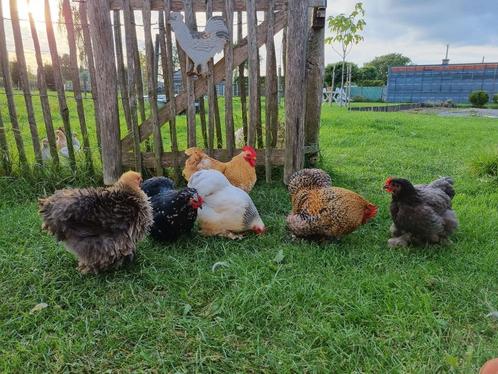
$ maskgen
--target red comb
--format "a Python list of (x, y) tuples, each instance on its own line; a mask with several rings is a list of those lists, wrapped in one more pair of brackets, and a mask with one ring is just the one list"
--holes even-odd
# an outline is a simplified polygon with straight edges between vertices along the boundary
[(385, 184), (390, 184), (392, 181), (392, 177), (388, 177), (385, 182)]
[(247, 145), (243, 147), (242, 150), (243, 151), (251, 153), (251, 155), (256, 156), (256, 152), (254, 148), (250, 146)]

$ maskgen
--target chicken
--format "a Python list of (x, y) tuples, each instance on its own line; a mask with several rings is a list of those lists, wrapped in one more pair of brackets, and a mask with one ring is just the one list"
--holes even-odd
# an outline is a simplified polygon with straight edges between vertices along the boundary
[(224, 174), (231, 184), (236, 187), (240, 188), (246, 192), (250, 192), (255, 184), (257, 179), (255, 167), (256, 165), (256, 154), (255, 149), (249, 146), (244, 146), (240, 154), (234, 157), (228, 162), (222, 162), (210, 157), (204, 153), (202, 149), (195, 147), (190, 148), (185, 151), (187, 157), (183, 171), (183, 175), (188, 182), (192, 175), (196, 172), (203, 169), (214, 169), (219, 171)]
[(294, 236), (312, 239), (326, 240), (334, 238), (338, 239), (352, 232), (376, 216), (377, 207), (356, 193), (346, 189), (332, 186), (331, 179), (327, 173), (319, 169), (303, 169), (293, 174), (290, 178), (288, 188), (291, 196), (292, 210), (287, 217), (287, 225)]
[(265, 226), (253, 202), (247, 193), (241, 189), (231, 185), (227, 178), (221, 173), (215, 170), (201, 170), (192, 175), (187, 186), (196, 189), (204, 202), (202, 209), (198, 211), (198, 219), (201, 234), (208, 236), (224, 236), (233, 239), (241, 238), (245, 232), (250, 231), (260, 234), (265, 231)]
[(391, 229), (392, 238), (388, 242), (389, 247), (404, 246), (411, 244), (417, 245), (434, 244), (438, 243), (445, 244), (449, 242), (448, 237), (458, 226), (458, 221), (452, 207), (451, 201), (455, 194), (452, 178), (443, 177), (427, 185), (413, 185), (409, 180), (398, 178), (388, 178), (385, 183), (384, 188), (387, 192), (392, 194), (392, 201), (390, 207), (390, 211), (393, 222)]
[(67, 249), (79, 258), (79, 270), (83, 273), (95, 273), (118, 267), (124, 263), (133, 260), (137, 243), (146, 235), (153, 222), (152, 208), (146, 195), (140, 188), (141, 178), (140, 174), (131, 171), (123, 174), (113, 186), (109, 187), (77, 189), (66, 189), (57, 191), (51, 196), (39, 200), (40, 213), (43, 221), (42, 228), (54, 235), (57, 240), (64, 242)]
[(42, 139), (42, 150), (41, 148), (42, 160), (44, 161), (48, 161), (52, 159), (52, 156), (50, 151), (49, 142), (47, 138), (43, 138), (45, 139)]
[(172, 180), (165, 177), (155, 177), (147, 180), (142, 183), (142, 190), (149, 196), (153, 211), (153, 218), (154, 222), (150, 231), (153, 238), (159, 241), (174, 241), (182, 234), (190, 232), (194, 224), (197, 217), (197, 209), (202, 207), (202, 199), (198, 194), (196, 190), (191, 188), (185, 188), (177, 192)]
[(198, 70), (198, 66), (202, 67), (200, 74), (204, 75), (208, 72), (207, 62), (217, 54), (223, 50), (225, 44), (229, 39), (229, 35), (227, 27), (224, 21), (223, 17), (217, 16), (211, 17), (207, 22), (204, 32), (191, 31), (188, 26), (183, 21), (183, 15), (178, 12), (172, 12), (168, 20), (172, 28), (175, 33), (175, 37), (180, 46), (186, 53), (193, 62), (193, 67), (187, 74), (191, 75), (199, 74), (193, 70)]
[[(69, 150), (67, 144), (67, 138), (64, 132), (60, 127), (56, 132), (56, 140), (57, 148), (59, 152), (60, 155), (66, 158), (69, 158)], [(72, 133), (72, 140), (74, 152), (79, 152), (81, 145), (77, 137), (76, 133)]]

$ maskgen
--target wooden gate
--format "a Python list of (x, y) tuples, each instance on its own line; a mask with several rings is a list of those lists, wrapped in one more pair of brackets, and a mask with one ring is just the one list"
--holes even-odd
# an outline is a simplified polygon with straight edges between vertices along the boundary
[[(187, 147), (199, 146), (218, 159), (227, 160), (239, 151), (235, 147), (233, 101), (233, 71), (238, 70), (241, 95), (242, 119), (246, 143), (257, 148), (258, 163), (266, 166), (267, 181), (271, 179), (271, 166), (284, 164), (284, 180), (303, 166), (305, 150), (316, 154), (318, 150), (318, 133), (323, 80), (323, 43), (326, 0), (109, 0), (105, 1), (87, 0), (91, 39), (93, 47), (93, 67), (89, 68), (96, 90), (96, 105), (102, 145), (102, 158), (105, 183), (113, 183), (119, 175), (123, 167), (140, 170), (144, 167), (154, 169), (157, 175), (162, 175), (164, 167), (173, 167), (179, 175), (185, 157), (178, 141), (178, 113), (187, 112)], [(192, 31), (197, 29), (197, 14), (202, 13), (202, 18), (209, 19), (215, 12), (221, 12), (229, 29), (229, 40), (225, 45), (223, 57), (215, 64), (211, 60), (207, 76), (195, 77), (187, 75), (191, 62), (181, 49), (177, 48), (181, 70), (182, 90), (176, 95), (174, 89), (173, 33), (167, 19), (171, 11), (184, 12), (186, 23)], [(278, 82), (274, 35), (284, 29), (283, 48), (283, 59), (285, 82), (285, 147), (277, 149), (277, 139), (282, 129), (279, 124)], [(139, 10), (143, 21), (145, 45), (144, 71), (146, 76), (150, 116), (146, 117), (146, 105), (143, 96), (142, 68), (139, 56), (135, 20)], [(157, 108), (157, 76), (161, 69), (167, 101), (164, 107)], [(221, 124), (215, 85), (224, 81), (224, 125)], [(118, 99), (120, 95), (128, 131), (124, 138), (119, 134)], [(265, 88), (261, 87), (259, 59), (259, 48), (264, 45), (266, 53)], [(169, 124), (169, 150), (164, 150), (161, 126)], [(159, 32), (153, 39), (151, 12), (158, 12), (157, 25)], [(248, 106), (245, 99), (244, 63), (248, 63)], [(266, 96), (264, 125), (261, 116), (261, 96)], [(124, 23), (125, 49), (122, 44), (120, 22)], [(264, 12), (264, 21), (258, 24), (258, 12)], [(200, 113), (196, 117), (196, 105)], [(248, 34), (243, 37), (244, 28)], [(207, 112), (205, 107), (207, 95)]]

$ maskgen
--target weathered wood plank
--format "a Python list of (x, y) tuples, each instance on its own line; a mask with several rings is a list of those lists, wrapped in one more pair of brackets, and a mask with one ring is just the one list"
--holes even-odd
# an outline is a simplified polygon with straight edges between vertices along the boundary
[(117, 80), (111, 22), (109, 4), (104, 2), (97, 1), (93, 1), (88, 3), (89, 19), (91, 19), (90, 28), (95, 55), (96, 74), (96, 78), (99, 107), (99, 118), (101, 125), (101, 135), (104, 146), (102, 150), (103, 173), (105, 185), (112, 184), (116, 182), (121, 173), (121, 160), (120, 131), (118, 113), (117, 88), (116, 84)]
[(256, 144), (256, 136), (258, 120), (258, 96), (259, 92), (258, 85), (258, 71), (259, 67), (258, 58), (258, 48), (256, 40), (257, 14), (256, 16), (256, 0), (247, 0), (247, 26), (248, 34), (247, 38), (248, 42), (248, 66), (249, 88), (249, 117), (247, 143), (254, 148)]
[[(187, 106), (187, 127), (188, 137), (187, 142), (189, 147), (195, 147), (197, 142), (196, 137), (196, 123), (195, 94), (195, 83), (193, 75), (191, 75), (186, 77)], [(191, 30), (196, 31), (197, 29), (195, 14), (193, 11), (192, 0), (185, 0), (185, 23)], [(193, 63), (185, 53), (186, 63), (186, 71), (191, 71), (193, 67)]]
[[(308, 164), (313, 165), (317, 162), (319, 151), (318, 147), (319, 143), (319, 136), (321, 109), (323, 93), (324, 69), (324, 43), (325, 27), (310, 27), (307, 45), (307, 59), (306, 57), (307, 69), (306, 98), (305, 123), (305, 146), (315, 147), (318, 150), (313, 154), (309, 154), (306, 156)], [(313, 9), (313, 17), (317, 17), (317, 9)]]
[[(174, 101), (167, 104), (159, 111), (158, 115), (160, 123), (164, 123), (170, 119), (171, 111), (171, 106), (175, 106), (175, 112), (178, 113), (187, 109), (187, 94), (184, 92), (177, 96)], [(247, 39), (243, 39), (234, 49), (234, 66), (237, 66), (247, 59), (248, 53), (248, 48)], [(214, 68), (214, 75), (215, 83), (223, 81), (225, 73), (225, 61), (224, 58), (217, 62)], [(286, 24), (287, 20), (287, 13), (280, 11), (275, 14), (275, 22), (274, 29), (276, 33), (282, 29)], [(195, 90), (195, 96), (199, 97), (207, 92), (207, 78), (201, 78), (196, 81)], [(258, 47), (264, 44), (266, 40), (266, 30), (267, 24), (264, 22), (257, 27), (257, 43)], [(151, 134), (152, 128), (149, 119), (140, 126), (140, 131), (141, 139), (143, 139)], [(123, 146), (125, 149), (131, 145), (131, 137), (127, 135), (122, 141)]]
[(273, 28), (274, 18), (274, 4), (275, 0), (269, 0), (269, 8), (265, 16), (268, 25), (267, 30), (266, 53), (266, 87), (265, 94), (266, 98), (265, 141), (265, 174), (267, 182), (271, 182), (271, 174), (272, 168), (271, 159), (271, 155), (276, 143), (278, 124), (278, 101), (276, 67), (276, 58), (274, 42), (274, 32)]
[(233, 0), (225, 0), (225, 18), (228, 30), (229, 38), (228, 42), (226, 43), (224, 53), (226, 62), (225, 65), (225, 91), (224, 95), (225, 99), (225, 120), (226, 142), (226, 147), (229, 155), (233, 156), (235, 147), (234, 125), (233, 110), (233, 34)]
[(51, 15), (49, 0), (45, 0), (45, 20), (47, 36), (52, 63), (55, 86), (57, 91), (58, 102), (59, 108), (63, 123), (65, 135), (66, 135), (69, 160), (71, 169), (74, 171), (76, 170), (76, 162), (73, 144), (71, 140), (72, 136), (71, 126), (69, 116), (69, 110), (67, 104), (63, 80), (62, 78), (59, 54), (58, 53)]
[[(196, 12), (205, 12), (205, 0), (195, 0), (193, 3), (193, 10)], [(171, 11), (183, 11), (183, 0), (171, 0)], [(268, 0), (256, 0), (256, 11), (268, 11)], [(246, 7), (246, 0), (234, 0), (234, 11), (245, 11)], [(213, 12), (222, 12), (224, 9), (224, 0), (213, 0)], [(165, 8), (162, 0), (151, 0), (151, 10), (164, 10)], [(313, 7), (322, 6), (326, 6), (326, 0), (308, 0), (308, 6)], [(275, 6), (275, 10), (287, 10), (287, 0), (277, 0)], [(111, 9), (123, 9), (123, 0), (110, 0)], [(133, 9), (142, 9), (145, 0), (131, 0), (131, 2)]]
[[(207, 64), (208, 68), (207, 86), (208, 106), (208, 153), (211, 157), (213, 155), (215, 132), (215, 106), (217, 102), (215, 98), (215, 85), (214, 81), (213, 68), (213, 59), (210, 59)], [(206, 18), (209, 19), (212, 15), (212, 0), (206, 0)]]
[[(183, 165), (186, 158), (183, 150), (175, 153), (171, 152), (164, 152), (162, 156), (162, 163), (163, 167), (169, 167), (172, 163), (175, 155)], [(272, 153), (271, 161), (272, 165), (283, 165), (284, 159), (284, 150), (275, 149)], [(221, 161), (229, 161), (231, 158), (226, 149), (215, 149), (213, 153), (213, 157)], [(155, 161), (153, 153), (147, 152), (149, 153), (143, 153), (142, 157), (143, 157), (144, 166), (149, 168), (154, 166)], [(123, 154), (123, 167), (128, 168), (134, 166), (134, 157), (132, 153)], [(264, 156), (265, 150), (256, 150), (257, 156), (257, 166), (263, 166), (265, 161)], [(235, 149), (233, 153), (237, 154), (242, 151), (239, 149)]]
[(17, 6), (17, 0), (10, 0), (10, 8), (11, 18), (17, 62), (19, 68), (19, 72), (21, 83), (28, 119), (34, 153), (36, 162), (41, 165), (43, 162), (41, 152), (40, 138), (39, 138), (30, 89), (29, 85), (28, 76), (23, 43), (19, 21), (19, 18)]
[[(71, 79), (73, 87), (73, 93), (76, 103), (79, 122), (83, 143), (83, 151), (85, 155), (86, 163), (88, 169), (93, 173), (93, 165), (88, 132), (87, 128), (80, 83), (78, 64), (78, 53), (76, 43), (72, 12), (69, 0), (63, 0), (62, 7), (63, 5), (63, 14), (65, 22), (68, 39), (70, 62)], [(72, 142), (72, 137), (67, 140)]]
[(55, 132), (54, 130), (50, 106), (47, 93), (47, 88), (46, 77), (42, 59), (41, 50), (33, 14), (29, 11), (29, 23), (35, 51), (35, 56), (37, 64), (37, 84), (40, 96), (40, 99), (49, 147), (51, 157), (54, 165), (59, 166), (59, 157), (56, 144)]
[[(166, 62), (167, 62), (165, 75), (169, 83), (166, 87), (167, 87), (168, 102), (171, 104), (174, 103), (175, 94), (173, 85), (174, 75), (173, 49), (172, 42), (172, 32), (170, 22), (166, 22), (165, 26), (166, 42), (165, 50), (166, 54)], [(181, 166), (176, 155), (178, 152), (178, 143), (176, 129), (176, 109), (175, 105), (169, 105), (168, 107), (170, 119), (169, 120), (169, 125), (171, 146), (171, 150), (175, 155), (173, 158), (173, 166), (176, 172), (176, 177), (177, 181), (181, 180)], [(170, 12), (170, 0), (164, 0), (165, 10), (165, 18)]]
[(216, 89), (216, 85), (213, 85), (214, 110), (214, 118), (215, 122), (216, 138), (217, 148), (219, 149), (223, 148), (223, 137), (221, 127), (221, 123), (219, 107), (217, 90)]
[[(142, 171), (143, 167), (142, 165), (140, 143), (140, 134), (138, 128), (137, 99), (136, 95), (137, 89), (137, 74), (139, 74), (138, 70), (135, 64), (134, 41), (135, 43), (136, 33), (135, 26), (133, 22), (134, 19), (132, 14), (133, 12), (130, 7), (129, 1), (125, 0), (123, 12), (125, 31), (125, 37), (127, 61), (127, 70), (128, 96), (130, 112), (131, 138), (132, 140), (131, 147), (135, 156), (134, 158), (135, 162), (133, 166), (136, 171)], [(124, 148), (123, 153), (127, 152), (129, 150)]]
[[(244, 139), (244, 143), (247, 144), (247, 131), (248, 127), (247, 120), (247, 92), (245, 78), (245, 60), (238, 66), (239, 78), (239, 93), (241, 104), (241, 112), (243, 129)], [(242, 12), (237, 12), (237, 44), (239, 45), (244, 40), (242, 34)]]
[(148, 79), (148, 95), (151, 112), (151, 118), (153, 129), (155, 164), (155, 169), (156, 175), (160, 176), (164, 175), (161, 163), (161, 157), (163, 150), (163, 148), (160, 125), (158, 121), (157, 90), (154, 64), (154, 47), (151, 32), (151, 17), (150, 2), (146, 1), (142, 10), (142, 14), (144, 25), (145, 46), (146, 52), (146, 67)]
[(114, 39), (116, 57), (116, 61), (118, 78), (118, 85), (120, 93), (123, 110), (128, 132), (132, 132), (132, 127), (131, 112), (129, 104), (129, 99), (127, 83), (127, 75), (124, 64), (124, 60), (122, 40), (121, 29), (120, 11), (116, 9), (113, 13)]
[(101, 151), (100, 124), (98, 120), (98, 113), (99, 111), (98, 106), (96, 84), (96, 76), (94, 60), (93, 51), (89, 30), (88, 21), (87, 10), (87, 6), (86, 2), (79, 2), (79, 14), (83, 36), (84, 49), (85, 51), (87, 62), (90, 78), (92, 97), (93, 102), (94, 106), (94, 113), (98, 147), (100, 153)]
[(29, 169), (24, 148), (24, 144), (19, 126), (16, 108), (14, 100), (11, 78), (9, 68), (8, 54), (6, 45), (3, 10), (2, 5), (2, 0), (0, 0), (0, 60), (7, 100), (8, 109), (13, 133), (20, 163), (24, 171)]
[(289, 0), (288, 20), (287, 63), (285, 91), (285, 121), (286, 119), (284, 178), (286, 184), (291, 175), (296, 171), (302, 169), (304, 157), (304, 124), (306, 69), (305, 53), (297, 53), (297, 51), (306, 51), (307, 33), (302, 31), (307, 29), (308, 20), (307, 13), (307, 4), (299, 0)]

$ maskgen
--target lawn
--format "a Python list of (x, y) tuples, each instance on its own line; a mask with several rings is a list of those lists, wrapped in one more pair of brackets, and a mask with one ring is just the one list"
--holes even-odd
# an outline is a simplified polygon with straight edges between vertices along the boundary
[[(380, 206), (378, 218), (336, 244), (322, 245), (289, 239), (284, 219), (291, 206), (286, 189), (279, 181), (268, 185), (260, 180), (251, 194), (269, 230), (263, 237), (250, 236), (240, 241), (202, 237), (194, 233), (173, 245), (161, 246), (148, 239), (140, 244), (137, 262), (128, 268), (100, 276), (82, 276), (75, 270), (76, 259), (41, 231), (35, 199), (50, 182), (0, 178), (0, 282), (3, 298), (0, 308), (0, 372), (49, 372), (60, 371), (91, 372), (244, 372), (429, 373), (444, 372), (475, 373), (485, 360), (497, 355), (498, 323), (485, 315), (498, 307), (497, 265), (498, 187), (494, 181), (470, 174), (470, 162), (483, 152), (497, 147), (498, 122), (483, 118), (442, 118), (426, 114), (353, 112), (324, 105), (321, 128), (322, 168), (331, 173), (334, 184), (355, 190)], [(390, 221), (388, 212), (389, 196), (382, 191), (383, 181), (390, 175), (404, 176), (416, 182), (427, 182), (443, 174), (455, 177), (457, 194), (453, 204), (462, 224), (450, 247), (390, 249), (386, 246)], [(29, 313), (39, 302), (48, 304), (47, 308)], [(284, 261), (274, 261), (280, 250)], [(226, 265), (212, 268), (217, 261)]]

